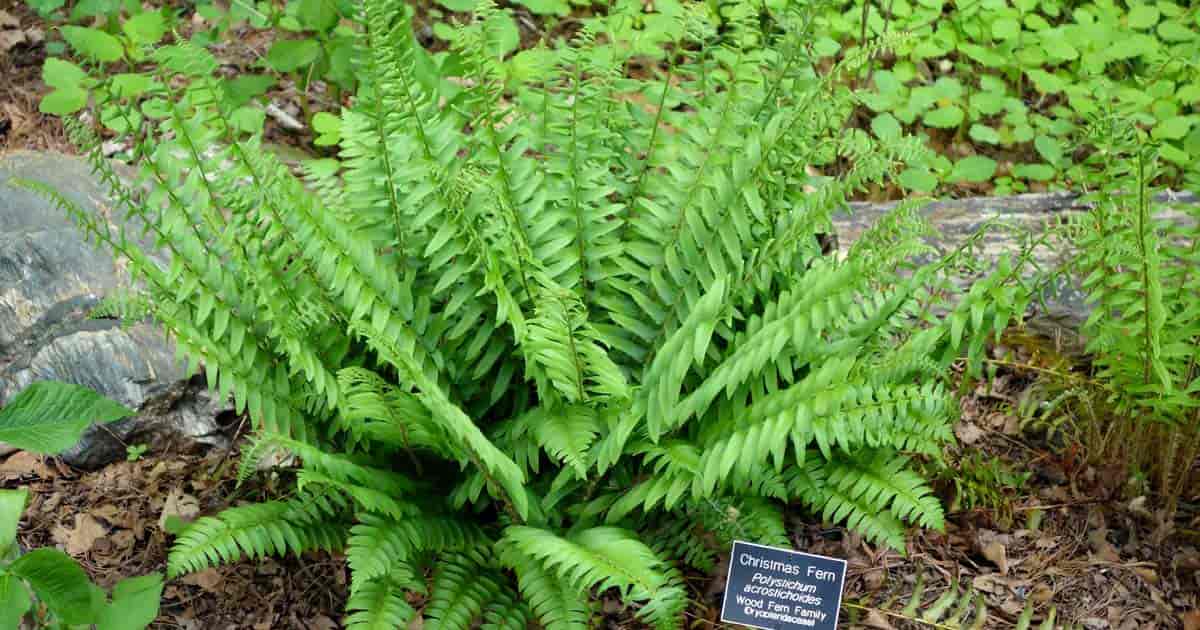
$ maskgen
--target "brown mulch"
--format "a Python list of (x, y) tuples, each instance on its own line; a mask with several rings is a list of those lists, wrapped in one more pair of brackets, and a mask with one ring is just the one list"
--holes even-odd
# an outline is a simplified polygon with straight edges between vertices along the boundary
[(58, 117), (42, 114), (38, 109), (38, 103), (47, 90), (42, 81), (41, 72), (46, 53), (44, 46), (47, 26), (28, 8), (23, 0), (0, 0), (0, 153), (18, 149), (51, 150), (73, 153), (74, 149), (66, 137)]
[[(167, 553), (173, 537), (163, 528), (167, 515), (188, 520), (273, 493), (270, 480), (237, 488), (230, 460), (222, 450), (200, 455), (161, 453), (130, 462), (119, 462), (94, 473), (73, 470), (57, 460), (19, 451), (0, 464), (0, 488), (28, 487), (31, 500), (20, 525), (19, 540), (24, 549), (55, 546), (74, 556), (98, 584), (106, 588), (127, 577), (165, 571)], [(300, 558), (292, 557), (237, 564), (210, 569), (167, 582), (158, 620), (151, 628), (219, 629), (336, 628), (346, 593), (347, 573), (344, 560), (323, 554), (310, 554)]]

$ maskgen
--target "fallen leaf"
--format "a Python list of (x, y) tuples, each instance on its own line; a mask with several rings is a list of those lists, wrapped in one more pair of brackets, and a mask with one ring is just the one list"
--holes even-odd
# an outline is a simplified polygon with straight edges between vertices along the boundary
[(68, 553), (73, 556), (81, 556), (90, 551), (97, 540), (107, 535), (107, 529), (98, 521), (89, 514), (85, 513), (75, 514), (75, 523), (74, 528), (69, 528), (59, 525), (52, 529), (51, 534), (55, 541), (65, 546)]
[(1107, 528), (1099, 528), (1090, 532), (1088, 536), (1089, 542), (1095, 557), (1102, 561), (1115, 563), (1120, 561), (1120, 556), (1118, 550), (1107, 539)]
[(20, 28), (19, 20), (6, 11), (0, 10), (0, 29), (8, 28), (15, 29)]
[(199, 512), (199, 504), (196, 497), (183, 493), (181, 489), (175, 488), (167, 495), (158, 523), (160, 528), (166, 530), (167, 521), (172, 517), (176, 517), (186, 523)]
[(208, 592), (217, 592), (223, 581), (222, 575), (215, 568), (209, 568), (199, 572), (189, 574), (180, 579), (181, 582), (199, 587)]
[(0, 472), (20, 474), (36, 474), (39, 476), (46, 477), (46, 469), (41, 455), (27, 451), (18, 451), (6, 459), (0, 466)]
[(338, 624), (328, 617), (323, 615), (320, 615), (308, 622), (308, 627), (312, 630), (335, 630), (340, 627)]
[(963, 444), (970, 445), (980, 440), (985, 434), (983, 430), (973, 423), (969, 422), (962, 422), (955, 427), (955, 434)]
[(1193, 610), (1182, 614), (1181, 613), (1181, 618), (1184, 630), (1200, 630), (1200, 610)]
[(1053, 598), (1054, 592), (1048, 585), (1038, 583), (1034, 588), (1029, 595), (1030, 599), (1040, 604), (1044, 604), (1048, 602)]
[(26, 39), (25, 33), (20, 30), (12, 30), (10, 31), (0, 31), (0, 52), (7, 52), (18, 45), (24, 43)]
[(1148, 567), (1135, 567), (1133, 570), (1137, 575), (1150, 584), (1157, 584), (1159, 581), (1159, 576), (1154, 570)]
[(861, 623), (867, 627), (874, 628), (881, 630), (893, 630), (893, 626), (889, 623), (884, 615), (877, 610), (870, 610), (862, 621)]
[(1001, 575), (1007, 575), (1008, 571), (1008, 564), (1005, 546), (999, 542), (991, 542), (983, 547), (981, 551), (984, 557), (986, 558), (998, 567)]

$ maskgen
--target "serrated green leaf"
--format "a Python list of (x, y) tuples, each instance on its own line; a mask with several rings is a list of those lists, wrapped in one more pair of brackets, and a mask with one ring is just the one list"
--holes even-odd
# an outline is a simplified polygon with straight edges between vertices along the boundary
[(147, 11), (130, 18), (121, 25), (123, 31), (135, 45), (151, 45), (159, 42), (166, 33), (166, 25), (162, 13), (155, 11)]
[(123, 57), (123, 49), (120, 41), (111, 35), (100, 30), (91, 28), (74, 26), (62, 26), (61, 31), (65, 40), (80, 54), (95, 61), (104, 63), (117, 61)]
[(60, 550), (49, 548), (40, 548), (23, 555), (10, 565), (8, 572), (25, 580), (50, 610), (68, 624), (87, 624), (95, 622), (98, 611), (94, 609), (93, 586), (84, 570), (69, 556)]
[(49, 454), (56, 454), (74, 445), (84, 430), (93, 423), (106, 423), (130, 416), (135, 412), (85, 387), (53, 381), (44, 381), (30, 385), (11, 400), (0, 412), (0, 441), (20, 449)]

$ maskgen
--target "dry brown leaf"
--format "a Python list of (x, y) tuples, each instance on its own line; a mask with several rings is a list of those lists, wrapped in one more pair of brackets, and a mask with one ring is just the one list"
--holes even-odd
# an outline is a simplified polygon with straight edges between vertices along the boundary
[(320, 615), (308, 622), (308, 627), (312, 630), (335, 630), (340, 627), (338, 624), (328, 617), (323, 615)]
[(1133, 570), (1137, 575), (1150, 584), (1158, 584), (1159, 580), (1159, 577), (1156, 571), (1148, 567), (1135, 567)]
[(1048, 602), (1053, 598), (1054, 592), (1048, 585), (1038, 583), (1034, 588), (1028, 597), (1039, 604), (1043, 604)]
[(208, 592), (218, 592), (223, 581), (223, 577), (215, 568), (209, 568), (202, 571), (186, 575), (179, 580), (183, 583), (197, 586)]
[(881, 630), (894, 630), (892, 625), (888, 621), (886, 617), (879, 610), (870, 610), (862, 621), (861, 623), (867, 627), (874, 628)]
[(1193, 610), (1182, 614), (1181, 613), (1181, 618), (1184, 630), (1200, 630), (1200, 610)]
[(90, 551), (97, 540), (103, 537), (108, 533), (106, 528), (98, 521), (89, 514), (85, 513), (75, 514), (75, 525), (72, 529), (60, 525), (54, 527), (51, 532), (52, 537), (56, 542), (65, 546), (67, 552), (73, 556), (81, 556)]
[(0, 30), (0, 52), (7, 52), (18, 45), (23, 43), (27, 40), (25, 34), (22, 30)]
[(6, 459), (0, 466), (0, 472), (14, 473), (19, 474), (37, 474), (38, 476), (47, 477), (46, 469), (41, 455), (27, 451), (18, 451)]
[(984, 557), (986, 558), (998, 567), (1001, 575), (1007, 575), (1008, 571), (1008, 564), (1006, 550), (1005, 546), (996, 540), (983, 547), (981, 551)]
[(199, 503), (195, 496), (183, 493), (181, 489), (175, 488), (168, 494), (158, 521), (159, 527), (165, 530), (167, 519), (175, 515), (186, 522), (199, 513)]
[(955, 434), (962, 443), (968, 445), (973, 444), (981, 439), (986, 433), (975, 424), (970, 422), (961, 422), (955, 428)]
[(7, 29), (5, 28), (15, 29), (19, 28), (20, 24), (18, 19), (6, 11), (0, 10), (0, 29)]

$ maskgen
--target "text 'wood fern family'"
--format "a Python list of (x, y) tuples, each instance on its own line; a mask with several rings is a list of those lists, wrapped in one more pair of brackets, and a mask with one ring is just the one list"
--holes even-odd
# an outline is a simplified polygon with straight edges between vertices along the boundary
[[(916, 211), (902, 207), (861, 239), (843, 260), (822, 256), (816, 239), (849, 191), (884, 178), (919, 149), (914, 139), (883, 143), (842, 129), (853, 97), (833, 89), (832, 77), (861, 67), (869, 50), (819, 76), (808, 61), (803, 17), (782, 11), (766, 24), (755, 10), (723, 6), (720, 30), (703, 5), (655, 3), (677, 40), (645, 42), (640, 1), (589, 21), (568, 46), (507, 61), (493, 57), (495, 25), (509, 16), (485, 2), (445, 56), (432, 57), (415, 44), (404, 5), (390, 0), (366, 0), (362, 17), (361, 91), (340, 117), (338, 158), (315, 161), (299, 179), (240, 128), (210, 55), (186, 45), (160, 49), (142, 92), (101, 81), (97, 121), (131, 141), (145, 181), (124, 185), (101, 155), (92, 127), (75, 120), (69, 125), (140, 235), (127, 233), (58, 201), (129, 264), (141, 311), (163, 324), (185, 357), (254, 419), (260, 435), (247, 457), (282, 447), (300, 458), (295, 496), (200, 519), (177, 539), (169, 567), (174, 575), (237, 558), (318, 548), (344, 549), (353, 574), (347, 621), (352, 628), (396, 627), (418, 614), (435, 627), (584, 627), (597, 592), (613, 588), (649, 624), (679, 628), (688, 598), (679, 569), (712, 567), (717, 549), (734, 537), (785, 545), (784, 506), (795, 503), (901, 549), (905, 522), (940, 528), (943, 509), (908, 462), (912, 454), (936, 454), (950, 435), (955, 403), (938, 374), (963, 353), (978, 358), (986, 335), (1004, 328), (1020, 307), (1006, 266), (959, 299), (946, 302), (946, 264), (913, 264), (924, 228)], [(840, 156), (850, 166), (838, 177), (809, 176), (805, 166), (818, 157)], [(419, 612), (404, 595), (428, 593)]]

